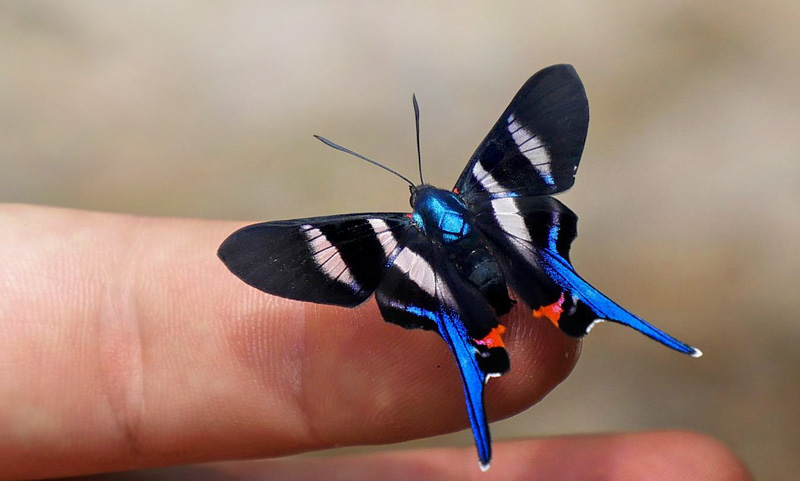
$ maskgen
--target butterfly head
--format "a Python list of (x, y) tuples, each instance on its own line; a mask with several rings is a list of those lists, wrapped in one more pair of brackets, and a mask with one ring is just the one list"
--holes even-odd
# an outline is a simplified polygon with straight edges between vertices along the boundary
[(419, 203), (425, 203), (428, 198), (437, 191), (441, 190), (429, 184), (422, 183), (418, 185), (409, 185), (410, 199), (409, 198), (410, 207), (416, 211), (419, 207)]
[(417, 196), (420, 186), (410, 185), (409, 184), (410, 198), (410, 205), (413, 209), (416, 203)]
[[(409, 184), (410, 199), (409, 200), (410, 207), (413, 209), (417, 208), (419, 202), (425, 197), (424, 193), (431, 189), (437, 190), (434, 186), (427, 184), (422, 183), (418, 185)], [(424, 195), (420, 196), (421, 192)]]

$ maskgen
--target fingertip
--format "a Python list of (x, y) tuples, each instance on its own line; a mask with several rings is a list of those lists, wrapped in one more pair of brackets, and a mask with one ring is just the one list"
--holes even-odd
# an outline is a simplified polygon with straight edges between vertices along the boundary
[(510, 416), (526, 409), (538, 402), (569, 376), (580, 358), (581, 340), (567, 336), (549, 322), (533, 318), (528, 309), (516, 306), (509, 315), (506, 342), (511, 364), (510, 372), (498, 379), (492, 380), (487, 387), (487, 409), (492, 420)]
[[(32, 349), (15, 349), (25, 373), (4, 383), (18, 395), (5, 401), (8, 408), (43, 398), (42, 411), (62, 421), (58, 430), (0, 444), (10, 456), (0, 460), (0, 467), (24, 477), (67, 475), (103, 470), (248, 457), (275, 456), (333, 446), (393, 442), (463, 429), (468, 426), (462, 387), (455, 361), (442, 339), (433, 332), (406, 330), (383, 321), (373, 299), (355, 309), (316, 305), (277, 298), (252, 289), (231, 275), (215, 255), (221, 241), (241, 223), (177, 219), (155, 219), (29, 207), (6, 210), (4, 249), (8, 279), (16, 279), (8, 312), (23, 312), (33, 320), (26, 323), (7, 323), (8, 328), (26, 328)], [(547, 323), (537, 323), (519, 309), (510, 315), (508, 343), (512, 366), (510, 374), (490, 382), (487, 397), (491, 417), (498, 418), (518, 412), (539, 400), (570, 372), (577, 356), (577, 344)], [(69, 339), (85, 339), (83, 350), (68, 349), (56, 365), (32, 361), (49, 349), (54, 325)], [(63, 265), (66, 257), (70, 268), (53, 271), (45, 284), (36, 274)], [(58, 290), (59, 296), (38, 296), (32, 285)], [(115, 394), (114, 410), (97, 410), (109, 403), (109, 393)], [(67, 450), (63, 439), (77, 440)], [(22, 234), (38, 242), (21, 242)]]
[[(567, 436), (533, 440), (529, 439), (496, 443), (497, 455), (488, 473), (484, 469), (487, 465), (475, 466), (472, 448), (435, 448), (309, 459), (292, 458), (278, 461), (241, 462), (223, 463), (206, 467), (213, 472), (214, 480), (264, 479), (301, 481), (322, 479), (339, 480), (381, 479), (386, 481), (414, 479), (418, 481), (452, 479), (481, 481), (491, 479), (501, 479), (505, 481), (549, 481), (557, 479), (591, 479), (597, 481), (673, 481), (752, 481), (752, 477), (739, 459), (719, 441), (701, 434), (677, 431), (603, 435)], [(155, 471), (150, 479), (176, 479), (185, 471), (191, 472), (192, 479), (200, 479), (206, 472), (190, 467)]]

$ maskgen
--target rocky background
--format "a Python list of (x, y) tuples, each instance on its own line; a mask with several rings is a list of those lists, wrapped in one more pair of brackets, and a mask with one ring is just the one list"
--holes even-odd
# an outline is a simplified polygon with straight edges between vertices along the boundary
[[(344, 1), (116, 2), (78, 0), (73, 2), (5, 1), (0, 4), (0, 200), (150, 215), (262, 220), (357, 211), (407, 210), (407, 188), (396, 178), (325, 147), (310, 136), (320, 133), (412, 176), (416, 176), (411, 92), (416, 92), (422, 108), (422, 143), (426, 181), (449, 187), (477, 145), (525, 79), (539, 68), (562, 61), (575, 64), (587, 88), (592, 115), (588, 141), (575, 188), (560, 198), (581, 216), (580, 235), (573, 249), (573, 261), (584, 276), (627, 307), (706, 353), (699, 361), (678, 355), (628, 330), (604, 324), (584, 342), (583, 356), (573, 375), (535, 408), (493, 426), (496, 437), (687, 427), (712, 434), (731, 446), (761, 479), (792, 479), (800, 469), (800, 248), (800, 3), (788, 0), (732, 1), (392, 2)], [(472, 444), (467, 432), (417, 444)]]

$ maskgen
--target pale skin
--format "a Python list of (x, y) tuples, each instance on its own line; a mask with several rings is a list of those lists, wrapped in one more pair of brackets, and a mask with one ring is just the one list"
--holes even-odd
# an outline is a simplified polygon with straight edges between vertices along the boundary
[[(468, 427), (459, 377), (445, 344), (433, 333), (405, 330), (382, 321), (373, 300), (354, 310), (282, 300), (254, 290), (231, 275), (216, 257), (217, 245), (243, 223), (183, 219), (149, 218), (22, 205), (0, 205), (0, 476), (0, 480), (59, 477), (163, 467), (121, 475), (109, 474), (94, 479), (180, 479), (221, 480), (254, 479), (437, 479), (750, 480), (740, 461), (723, 445), (701, 434), (670, 432), (528, 439), (495, 443), (491, 470), (481, 474), (473, 447), (394, 451), (356, 456), (165, 467), (222, 460), (278, 456), (347, 445), (382, 444), (453, 431)], [(548, 322), (534, 321), (528, 309), (516, 308), (504, 321), (509, 329), (505, 337), (514, 365), (509, 375), (490, 381), (486, 395), (489, 418), (501, 419), (532, 406), (568, 375), (579, 355), (579, 343), (563, 335)]]

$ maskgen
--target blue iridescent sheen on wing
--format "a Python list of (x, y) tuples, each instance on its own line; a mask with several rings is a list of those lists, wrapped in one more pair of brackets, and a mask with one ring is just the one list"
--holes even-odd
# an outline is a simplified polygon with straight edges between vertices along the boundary
[[(626, 325), (675, 350), (696, 357), (702, 355), (701, 351), (678, 340), (641, 319), (620, 306), (592, 286), (578, 275), (567, 261), (553, 250), (542, 250), (542, 258), (545, 269), (552, 280), (566, 291), (588, 306), (597, 316), (597, 320), (606, 320)], [(587, 330), (591, 328), (592, 324), (588, 325)]]
[(484, 386), (487, 379), (486, 373), (481, 370), (477, 360), (478, 352), (474, 344), (472, 344), (464, 326), (457, 312), (449, 309), (443, 309), (436, 311), (429, 311), (416, 306), (407, 306), (406, 310), (415, 315), (425, 317), (436, 323), (438, 331), (455, 357), (461, 375), (468, 415), (482, 470), (488, 469), (491, 458), (491, 438), (485, 413), (483, 400)]
[(561, 202), (549, 196), (495, 199), (482, 205), (476, 216), (477, 226), (503, 254), (499, 256), (506, 271), (508, 281), (520, 297), (536, 312), (544, 314), (547, 308), (555, 309), (548, 318), (564, 332), (570, 336), (579, 337), (586, 335), (596, 322), (607, 320), (626, 325), (673, 349), (696, 357), (701, 355), (700, 351), (672, 337), (622, 308), (579, 276), (569, 261), (570, 245), (577, 235), (577, 216)]

